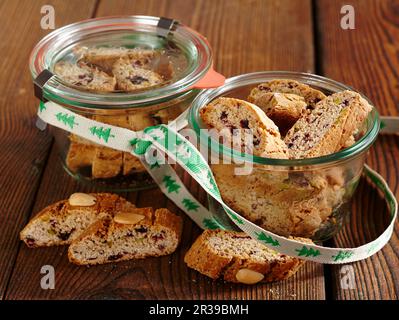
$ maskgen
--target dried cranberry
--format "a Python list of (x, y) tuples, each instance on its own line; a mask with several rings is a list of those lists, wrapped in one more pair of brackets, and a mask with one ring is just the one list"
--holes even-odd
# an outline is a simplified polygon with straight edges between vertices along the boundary
[(165, 246), (161, 244), (159, 246), (158, 244), (158, 249), (162, 251), (163, 250), (165, 249)]
[(123, 254), (119, 253), (119, 254), (109, 256), (108, 259), (110, 261), (118, 260), (119, 259), (123, 257)]
[(262, 91), (270, 92), (271, 91), (270, 88), (260, 85), (259, 87), (258, 85), (258, 89)]
[(140, 227), (135, 229), (136, 232), (142, 233), (146, 233), (148, 230), (146, 227), (142, 226)]
[(240, 121), (240, 124), (241, 128), (249, 129), (249, 121), (246, 119), (244, 119)]
[(141, 76), (135, 75), (136, 76), (129, 77), (129, 79), (132, 83), (133, 84), (138, 85), (144, 82), (149, 82), (149, 80)]
[(164, 238), (165, 237), (161, 234), (158, 234), (154, 235), (150, 238), (156, 242), (160, 240), (163, 240)]
[(35, 244), (35, 240), (31, 238), (27, 238), (26, 241), (27, 245), (29, 246), (33, 246)]
[(227, 120), (227, 117), (228, 115), (226, 111), (222, 111), (220, 117), (221, 120), (223, 121)]

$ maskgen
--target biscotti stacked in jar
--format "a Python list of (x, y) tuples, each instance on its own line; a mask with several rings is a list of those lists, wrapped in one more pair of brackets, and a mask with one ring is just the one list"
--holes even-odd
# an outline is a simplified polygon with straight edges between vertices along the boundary
[[(229, 78), (223, 87), (211, 91), (196, 98), (191, 109), (190, 124), (204, 141), (210, 141), (209, 148), (212, 154), (209, 161), (224, 201), (231, 208), (249, 220), (267, 230), (282, 236), (292, 236), (323, 240), (328, 239), (338, 231), (348, 210), (347, 205), (356, 187), (363, 169), (366, 152), (377, 136), (379, 125), (377, 113), (365, 98), (350, 88), (331, 80), (314, 75), (285, 72), (260, 72)], [(213, 210), (223, 210), (219, 205), (211, 200)], [(232, 162), (226, 164), (226, 158)]]
[[(31, 72), (34, 79), (48, 71), (55, 75), (48, 80), (41, 89), (41, 98), (61, 105), (81, 115), (100, 122), (137, 131), (141, 131), (147, 127), (172, 121), (184, 111), (198, 92), (198, 88), (213, 86), (224, 83), (224, 78), (212, 71), (212, 55), (206, 39), (194, 31), (176, 21), (155, 17), (131, 16), (94, 19), (81, 22), (58, 29), (41, 40), (33, 50), (30, 61)], [(51, 128), (56, 140), (64, 166), (71, 175), (80, 180), (96, 184), (107, 189), (120, 190), (133, 190), (147, 187), (154, 184), (140, 161), (130, 153), (111, 149), (55, 128)], [(101, 127), (95, 127), (90, 129), (93, 136), (106, 141), (112, 139), (112, 133)], [(74, 122), (65, 115), (60, 115), (60, 121), (67, 123)], [(212, 85), (207, 80), (212, 73)]]

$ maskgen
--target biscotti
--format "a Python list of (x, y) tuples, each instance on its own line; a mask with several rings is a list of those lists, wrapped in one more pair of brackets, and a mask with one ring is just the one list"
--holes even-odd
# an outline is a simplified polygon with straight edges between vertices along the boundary
[(111, 178), (117, 176), (121, 172), (123, 164), (123, 153), (120, 151), (112, 149), (105, 147), (96, 147), (95, 153), (92, 164), (92, 178)]
[(118, 195), (105, 193), (90, 194), (78, 193), (71, 195), (70, 199), (60, 201), (45, 208), (34, 217), (20, 233), (20, 238), (30, 247), (37, 247), (69, 244), (73, 240), (80, 236), (87, 227), (98, 220), (105, 217), (111, 217), (117, 212), (129, 210), (135, 206)]
[[(271, 121), (260, 108), (251, 103), (238, 99), (221, 97), (215, 100), (200, 110), (200, 114), (202, 121), (206, 124), (208, 128), (215, 128), (223, 137), (225, 143), (229, 146), (240, 151), (258, 156), (283, 159), (288, 157), (286, 146), (280, 136), (279, 130), (275, 124)], [(235, 140), (234, 136), (240, 133), (240, 138)]]
[(79, 265), (90, 265), (107, 263), (133, 259), (140, 259), (148, 257), (156, 257), (170, 254), (175, 251), (180, 241), (182, 226), (182, 219), (166, 209), (158, 209), (154, 212), (152, 208), (136, 208), (124, 213), (120, 215), (116, 215), (112, 218), (104, 218), (92, 225), (77, 239), (73, 241), (68, 250), (68, 256), (70, 261)]
[(128, 92), (137, 90), (144, 89), (155, 86), (161, 84), (163, 80), (162, 76), (155, 72), (147, 69), (136, 67), (131, 64), (129, 60), (120, 59), (113, 64), (112, 70), (117, 82), (117, 89)]
[[(255, 165), (249, 175), (235, 175), (236, 165), (224, 164), (213, 164), (211, 167), (224, 202), (231, 208), (252, 222), (266, 229), (282, 236), (289, 236), (312, 237), (331, 216), (333, 208), (340, 204), (343, 200), (343, 180), (339, 186), (337, 181), (339, 177), (332, 182), (333, 177), (324, 177), (316, 175), (300, 175), (296, 177), (292, 176), (288, 178), (286, 172), (271, 172)], [(245, 185), (245, 192), (242, 190)]]
[(75, 64), (66, 61), (62, 61), (57, 63), (54, 67), (54, 73), (58, 76), (64, 81), (74, 86), (81, 87), (85, 89), (90, 91), (101, 92), (111, 92), (115, 90), (116, 80), (113, 76), (111, 76), (104, 72), (97, 69), (98, 68), (93, 68), (83, 63)]
[(73, 173), (77, 173), (81, 168), (90, 167), (96, 154), (96, 146), (84, 143), (80, 143), (71, 141), (68, 152), (66, 158), (66, 164), (69, 170)]
[(255, 88), (253, 88), (248, 98), (250, 102), (257, 104), (258, 99), (260, 99), (264, 94), (271, 93), (283, 93), (294, 94), (303, 97), (309, 109), (313, 109), (314, 106), (320, 101), (326, 98), (325, 94), (320, 91), (313, 88), (307, 85), (294, 80), (286, 79), (276, 79), (271, 81), (263, 83), (259, 85)]
[(79, 61), (84, 61), (84, 62), (95, 66), (108, 73), (112, 73), (112, 69), (115, 62), (120, 59), (125, 59), (129, 61), (133, 66), (143, 68), (149, 67), (152, 60), (156, 55), (156, 51), (149, 49), (141, 49), (139, 48), (131, 49), (120, 47), (108, 47), (90, 48), (82, 47), (76, 50), (75, 49), (75, 54), (79, 56)]
[(284, 140), (288, 147), (290, 153), (290, 157), (295, 159), (316, 157), (331, 154), (344, 145), (353, 133), (361, 124), (372, 109), (371, 105), (357, 93), (352, 91), (344, 91), (333, 94), (316, 104), (315, 108), (312, 112), (301, 117), (289, 131)]
[(280, 131), (283, 137), (287, 132), (294, 124), (306, 111), (307, 104), (304, 98), (300, 96), (294, 94), (282, 93), (277, 93), (275, 92), (271, 93), (267, 92), (269, 93), (259, 94), (256, 98), (248, 97), (248, 101), (252, 102), (261, 108), (272, 121), (276, 124)]
[(223, 279), (229, 282), (249, 284), (254, 284), (258, 282), (268, 282), (286, 279), (294, 275), (299, 268), (304, 264), (304, 261), (299, 259), (280, 254), (272, 250), (261, 244), (244, 233), (239, 232), (216, 230), (205, 230), (197, 239), (185, 255), (184, 262), (191, 268), (213, 279)]

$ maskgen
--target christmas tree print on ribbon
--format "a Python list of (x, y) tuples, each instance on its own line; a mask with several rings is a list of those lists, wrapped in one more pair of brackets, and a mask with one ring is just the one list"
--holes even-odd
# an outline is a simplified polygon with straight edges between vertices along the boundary
[(184, 198), (182, 201), (182, 203), (188, 212), (189, 211), (198, 211), (199, 205), (195, 202), (187, 198)]
[(116, 137), (112, 134), (111, 133), (111, 128), (109, 128), (93, 126), (89, 128), (91, 134), (97, 136), (100, 140), (102, 139), (106, 142), (108, 143), (109, 138), (113, 138)]
[(177, 181), (175, 180), (170, 176), (169, 175), (165, 175), (163, 179), (163, 181), (165, 184), (168, 193), (174, 193), (172, 192), (178, 193), (181, 186), (175, 182)]
[(219, 229), (220, 227), (217, 221), (213, 219), (204, 218), (203, 221), (204, 226), (208, 229), (215, 230), (215, 229)]
[(150, 135), (154, 140), (165, 140), (166, 137), (164, 132), (161, 128), (163, 127), (158, 128), (156, 127), (148, 127), (150, 128), (146, 128), (146, 130), (144, 130), (145, 133)]
[(160, 168), (160, 164), (156, 161), (154, 163), (150, 165), (150, 168), (151, 170), (156, 168)]
[(138, 155), (144, 155), (147, 151), (147, 150), (152, 144), (152, 142), (150, 141), (145, 140), (137, 138), (133, 138), (135, 139), (130, 140), (130, 144), (135, 147), (134, 153)]
[(267, 244), (269, 244), (275, 247), (278, 246), (280, 246), (280, 242), (279, 244), (278, 240), (274, 239), (270, 236), (267, 235), (263, 232), (259, 232), (261, 233), (255, 233), (257, 237), (257, 239)]
[(225, 208), (225, 210), (233, 220), (234, 220), (239, 224), (244, 224), (243, 220), (241, 219), (235, 214), (230, 210)]
[(320, 251), (319, 250), (315, 250), (312, 248), (308, 248), (305, 246), (304, 245), (301, 249), (297, 249), (294, 251), (298, 252), (298, 256), (303, 256), (307, 257), (311, 256), (316, 257), (321, 255)]
[(40, 113), (47, 109), (43, 101), (40, 101), (39, 107), (39, 111)]
[(353, 254), (353, 252), (347, 251), (339, 251), (339, 252), (336, 256), (332, 256), (332, 257), (334, 260), (335, 261), (340, 261), (350, 258)]
[(56, 119), (60, 122), (61, 122), (65, 125), (69, 126), (72, 130), (73, 129), (75, 125), (79, 125), (75, 122), (75, 116), (73, 115), (69, 115), (66, 113), (62, 113), (60, 112), (56, 114)]

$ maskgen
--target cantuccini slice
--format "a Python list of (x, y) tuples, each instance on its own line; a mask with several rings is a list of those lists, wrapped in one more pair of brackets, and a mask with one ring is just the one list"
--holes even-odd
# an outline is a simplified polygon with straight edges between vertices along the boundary
[(290, 157), (295, 159), (316, 157), (330, 154), (334, 152), (346, 143), (355, 130), (357, 130), (366, 118), (372, 107), (361, 95), (355, 92), (347, 90), (333, 94), (316, 104), (315, 108), (312, 112), (301, 117), (289, 131), (284, 140), (288, 147), (290, 153)]
[(102, 71), (98, 70), (97, 68), (91, 67), (84, 63), (73, 64), (73, 63), (65, 61), (60, 61), (55, 65), (54, 69), (54, 73), (67, 83), (72, 85), (78, 87), (82, 88), (86, 90), (98, 92), (110, 92), (114, 91), (116, 83), (115, 78)]
[[(200, 110), (200, 115), (203, 122), (210, 128), (215, 128), (219, 134), (223, 137), (224, 143), (231, 147), (240, 151), (258, 156), (274, 158), (287, 158), (287, 148), (281, 138), (278, 127), (272, 122), (260, 108), (253, 104), (239, 99), (222, 97), (215, 100)], [(236, 139), (237, 132), (240, 134), (240, 138)]]
[(135, 206), (118, 195), (106, 193), (84, 194), (86, 193), (75, 193), (67, 200), (60, 201), (45, 208), (34, 217), (20, 233), (20, 238), (30, 247), (37, 247), (69, 244), (73, 240), (80, 236), (87, 227), (98, 220), (105, 217), (112, 217), (115, 213), (132, 209)]
[(313, 88), (307, 85), (294, 80), (288, 79), (276, 79), (271, 81), (263, 83), (259, 85), (250, 92), (249, 101), (258, 104), (259, 100), (266, 94), (273, 93), (277, 93), (294, 94), (303, 97), (309, 109), (311, 109), (320, 101), (327, 97), (326, 95), (320, 91)]
[(137, 208), (117, 214), (112, 218), (104, 218), (89, 227), (79, 238), (72, 242), (69, 248), (68, 253), (69, 260), (74, 263), (80, 265), (88, 265), (101, 264), (126, 260), (167, 255), (175, 251), (180, 241), (182, 226), (182, 219), (167, 209), (158, 209), (154, 211), (152, 208)]
[[(261, 244), (244, 233), (239, 232), (216, 230), (205, 230), (197, 239), (185, 255), (184, 262), (191, 268), (213, 279), (223, 279), (230, 282), (249, 284), (254, 284), (261, 281), (268, 282), (286, 279), (294, 275), (299, 268), (303, 265), (304, 261), (299, 259), (280, 254), (272, 250)], [(309, 242), (306, 238), (302, 241)]]

